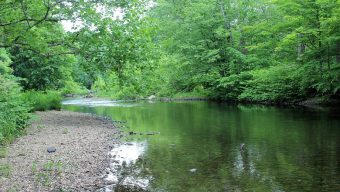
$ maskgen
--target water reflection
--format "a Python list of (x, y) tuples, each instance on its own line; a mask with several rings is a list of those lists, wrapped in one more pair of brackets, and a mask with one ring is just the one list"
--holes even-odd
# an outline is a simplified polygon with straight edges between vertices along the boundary
[[(227, 191), (339, 191), (340, 187), (340, 113), (336, 110), (325, 110), (321, 111), (297, 108), (284, 108), (257, 106), (231, 105), (226, 104), (203, 102), (190, 102), (146, 103), (140, 102), (136, 107), (124, 107), (120, 106), (112, 107), (103, 106), (93, 107), (73, 105), (63, 107), (69, 110), (86, 112), (104, 116), (108, 116), (115, 120), (127, 121), (127, 132), (131, 131), (139, 133), (158, 132), (162, 134), (151, 136), (139, 135), (133, 136), (136, 142), (145, 142), (142, 154), (132, 163), (128, 165), (126, 170), (122, 175), (132, 175), (136, 178), (147, 179), (147, 190), (152, 191), (186, 192)], [(244, 151), (240, 151), (240, 143), (245, 143)]]
[(141, 142), (130, 142), (122, 144), (117, 144), (109, 153), (110, 158), (111, 160), (110, 167), (107, 172), (107, 174), (104, 178), (110, 185), (106, 186), (102, 191), (110, 192), (119, 189), (125, 188), (128, 190), (143, 191), (147, 189), (152, 178), (149, 174), (145, 174), (146, 167), (144, 166), (144, 162), (143, 155), (147, 148), (147, 144), (146, 140)]
[(129, 103), (125, 101), (109, 100), (110, 99), (104, 100), (106, 99), (86, 98), (88, 99), (68, 99), (63, 101), (62, 104), (65, 105), (75, 105), (79, 106), (98, 107), (103, 106), (108, 107), (134, 107), (138, 105), (135, 103)]

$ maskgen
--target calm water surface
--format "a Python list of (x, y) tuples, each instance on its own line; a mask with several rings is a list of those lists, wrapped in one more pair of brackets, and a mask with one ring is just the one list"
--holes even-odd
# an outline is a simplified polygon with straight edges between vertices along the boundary
[[(139, 134), (129, 137), (133, 142), (130, 147), (136, 158), (126, 163), (126, 175), (131, 175), (132, 179), (140, 180), (150, 191), (189, 192), (222, 191), (340, 191), (340, 115), (339, 110), (326, 109), (280, 108), (276, 107), (235, 105), (205, 102), (158, 102), (154, 103), (142, 102), (117, 102), (85, 100), (65, 102), (64, 108), (68, 110), (90, 113), (110, 117), (114, 120), (127, 121), (125, 131), (141, 133), (154, 132), (160, 132), (160, 134), (149, 136)], [(240, 144), (245, 143), (244, 151), (240, 150)]]

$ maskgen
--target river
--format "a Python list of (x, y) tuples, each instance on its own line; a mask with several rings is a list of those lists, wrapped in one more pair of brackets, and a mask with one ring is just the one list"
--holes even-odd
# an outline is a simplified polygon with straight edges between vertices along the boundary
[(123, 162), (124, 173), (120, 173), (123, 177), (118, 178), (119, 182), (137, 181), (145, 190), (161, 192), (167, 192), (254, 191), (340, 191), (340, 111), (336, 109), (317, 109), (297, 107), (291, 108), (254, 105), (245, 105), (229, 104), (200, 101), (190, 102), (122, 102), (103, 100), (84, 99), (65, 101), (63, 106), (66, 110), (90, 113), (111, 118), (119, 123), (128, 136), (127, 144), (112, 153), (116, 157), (129, 158), (120, 153), (125, 152), (134, 157)]

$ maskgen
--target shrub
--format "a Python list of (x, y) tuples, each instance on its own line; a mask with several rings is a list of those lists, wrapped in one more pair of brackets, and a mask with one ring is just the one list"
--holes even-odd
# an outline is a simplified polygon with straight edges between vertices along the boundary
[(32, 111), (36, 111), (55, 110), (60, 110), (62, 98), (60, 93), (56, 91), (45, 91), (47, 92), (39, 91), (28, 91), (23, 94), (23, 100), (29, 104), (33, 106)]
[(138, 91), (136, 90), (134, 86), (131, 85), (129, 86), (120, 87), (122, 88), (113, 96), (116, 97), (118, 99), (137, 99), (138, 97)]
[(239, 100), (250, 101), (263, 102), (265, 101), (274, 102), (293, 101), (302, 97), (300, 90), (299, 84), (300, 78), (296, 72), (297, 66), (274, 66), (264, 69), (254, 70), (250, 72), (252, 78), (245, 83), (245, 87), (243, 92), (239, 96)]
[(0, 133), (0, 143), (4, 143), (6, 141), (10, 141), (16, 136), (20, 134), (23, 129), (27, 126), (30, 117), (28, 113), (30, 109), (29, 105), (24, 102), (21, 97), (20, 88), (17, 83), (13, 80), (5, 78), (4, 76), (0, 75)]
[(82, 95), (87, 93), (89, 91), (86, 88), (81, 86), (77, 83), (73, 81), (65, 81), (64, 86), (61, 90), (62, 94), (78, 94)]
[(22, 132), (22, 131), (27, 125), (30, 118), (29, 113), (30, 107), (22, 100), (21, 93), (21, 88), (17, 83), (15, 78), (10, 75), (11, 69), (8, 67), (11, 62), (10, 57), (4, 49), (0, 49), (0, 145), (7, 141), (9, 141)]
[(246, 84), (246, 82), (250, 80), (251, 76), (248, 72), (244, 72), (239, 74), (235, 74), (225, 77), (221, 77), (223, 78), (219, 79), (217, 88), (212, 91), (212, 92), (217, 95), (212, 95), (212, 97), (215, 97), (224, 100), (230, 100), (234, 101), (238, 100), (238, 96), (244, 91)]

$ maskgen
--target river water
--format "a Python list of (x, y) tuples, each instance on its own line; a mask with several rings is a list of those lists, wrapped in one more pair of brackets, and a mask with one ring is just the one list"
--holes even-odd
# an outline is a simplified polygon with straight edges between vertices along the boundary
[(285, 108), (254, 105), (237, 105), (209, 102), (119, 102), (87, 99), (89, 100), (75, 100), (65, 101), (63, 108), (72, 111), (91, 113), (112, 118), (118, 122), (126, 133), (133, 133), (129, 138), (126, 144), (110, 152), (113, 157), (126, 159), (126, 161), (114, 161), (112, 168), (119, 165), (124, 167), (117, 182), (134, 185), (138, 182), (138, 186), (149, 191), (167, 192), (253, 191), (340, 191), (340, 113), (338, 109)]

